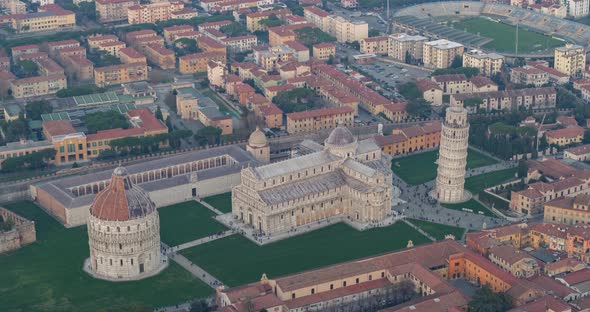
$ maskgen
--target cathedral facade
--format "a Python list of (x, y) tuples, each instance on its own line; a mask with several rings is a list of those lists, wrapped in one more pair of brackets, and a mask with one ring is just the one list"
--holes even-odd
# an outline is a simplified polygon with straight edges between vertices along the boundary
[[(323, 145), (313, 142), (307, 142), (314, 149), (307, 154), (276, 163), (244, 168), (241, 172), (241, 183), (232, 188), (232, 214), (237, 221), (253, 227), (262, 233), (270, 235), (287, 231), (294, 228), (333, 217), (344, 217), (354, 222), (365, 223), (382, 221), (391, 211), (393, 193), (392, 174), (389, 161), (372, 139), (358, 141), (347, 128), (341, 126), (334, 129)], [(257, 135), (257, 145), (263, 146), (264, 142)]]
[(149, 276), (158, 270), (162, 264), (160, 248), (160, 227), (158, 213), (154, 204), (146, 193), (139, 187), (133, 184), (129, 177), (125, 168), (119, 167), (114, 170), (110, 183), (104, 190), (97, 194), (90, 208), (90, 215), (87, 222), (90, 252), (89, 266), (92, 273), (98, 277), (109, 279), (135, 279)]

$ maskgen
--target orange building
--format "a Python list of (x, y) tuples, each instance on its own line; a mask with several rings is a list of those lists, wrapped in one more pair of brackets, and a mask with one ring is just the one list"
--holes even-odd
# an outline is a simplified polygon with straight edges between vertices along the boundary
[(124, 48), (119, 51), (119, 57), (121, 61), (122, 62), (126, 64), (137, 63), (147, 63), (147, 60), (145, 56), (133, 48), (129, 47), (128, 48)]
[(145, 47), (145, 52), (147, 57), (150, 62), (156, 65), (162, 69), (174, 69), (176, 65), (175, 55), (173, 51), (165, 48), (160, 45), (156, 44), (150, 44)]
[(375, 137), (376, 142), (383, 152), (391, 156), (401, 155), (426, 149), (435, 148), (439, 146), (440, 141), (441, 123), (437, 121), (425, 124), (426, 125), (399, 129), (394, 129), (391, 135), (384, 136), (380, 135)]
[(297, 37), (295, 30), (300, 29), (306, 27), (311, 27), (315, 29), (316, 25), (309, 23), (305, 23), (301, 24), (294, 24), (284, 25), (268, 28), (269, 36), (269, 46), (275, 46), (282, 45), (289, 41), (296, 41)]
[(202, 50), (206, 52), (213, 52), (226, 53), (226, 47), (222, 44), (209, 37), (205, 36), (201, 36), (197, 41), (197, 46)]
[(283, 128), (283, 112), (280, 108), (273, 104), (269, 104), (271, 105), (261, 106), (254, 110), (258, 113), (258, 115), (265, 123), (268, 128)]
[(175, 39), (174, 40), (174, 36), (181, 33), (185, 33), (190, 31), (194, 31), (194, 30), (193, 26), (189, 25), (177, 25), (175, 26), (167, 27), (163, 29), (163, 34), (165, 41), (169, 44), (173, 43)]
[(306, 132), (311, 132), (323, 129), (329, 129), (337, 127), (339, 125), (348, 126), (352, 126), (354, 115), (354, 109), (348, 106), (342, 106), (344, 107), (324, 108), (300, 112), (290, 113), (286, 115), (287, 121), (287, 131), (291, 134)]
[(255, 90), (249, 84), (241, 83), (237, 83), (239, 84), (235, 85), (233, 90), (235, 96), (240, 104), (245, 106), (248, 104), (248, 100), (255, 94)]
[(202, 52), (200, 53), (190, 54), (182, 56), (178, 58), (179, 62), (178, 61), (179, 72), (182, 74), (188, 74), (207, 71), (207, 65), (209, 60), (216, 61), (224, 63), (226, 62), (226, 56), (225, 52)]
[(71, 80), (81, 81), (93, 79), (94, 71), (94, 66), (92, 62), (88, 60), (85, 56), (77, 55), (72, 55), (67, 58), (65, 69), (68, 76)]
[(87, 42), (90, 49), (98, 49), (99, 45), (109, 42), (114, 42), (119, 41), (119, 38), (114, 35), (110, 34), (108, 35), (97, 35), (91, 36), (87, 38)]
[(329, 60), (331, 56), (333, 59), (336, 55), (336, 46), (334, 43), (324, 42), (326, 43), (322, 43), (314, 45), (313, 46), (313, 52), (312, 54), (314, 59), (321, 60)]
[(83, 161), (87, 160), (86, 137), (84, 133), (76, 131), (68, 120), (53, 120), (43, 122), (43, 133), (46, 139), (51, 141), (56, 151), (55, 162), (59, 164), (68, 162)]
[(148, 71), (146, 63), (131, 63), (129, 64), (124, 64), (95, 68), (94, 71), (95, 84), (100, 87), (114, 85), (136, 81), (147, 80)]

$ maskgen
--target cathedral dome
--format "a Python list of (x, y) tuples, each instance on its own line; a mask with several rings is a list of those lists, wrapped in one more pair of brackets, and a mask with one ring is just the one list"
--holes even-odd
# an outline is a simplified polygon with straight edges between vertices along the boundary
[(266, 136), (260, 129), (258, 126), (255, 131), (250, 135), (248, 142), (249, 145), (253, 147), (263, 147), (267, 145), (268, 143)]
[(356, 140), (352, 134), (346, 127), (342, 126), (338, 126), (330, 133), (329, 137), (325, 140), (325, 144), (327, 145), (336, 146), (343, 146), (351, 144), (355, 142)]
[(134, 185), (129, 178), (127, 170), (122, 167), (118, 167), (114, 171), (109, 185), (103, 190), (97, 194), (90, 208), (90, 213), (95, 217), (102, 220), (113, 221), (126, 221), (144, 217), (156, 210), (155, 205), (151, 200), (144, 190), (139, 187)]

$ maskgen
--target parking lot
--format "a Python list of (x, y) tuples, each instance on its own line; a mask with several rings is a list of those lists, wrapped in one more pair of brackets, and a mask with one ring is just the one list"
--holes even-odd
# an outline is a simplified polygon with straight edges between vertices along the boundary
[(425, 78), (429, 76), (430, 72), (416, 68), (380, 61), (376, 61), (370, 64), (355, 64), (356, 67), (371, 75), (375, 82), (384, 89), (384, 96), (397, 100), (402, 98), (397, 92), (396, 87), (407, 82)]

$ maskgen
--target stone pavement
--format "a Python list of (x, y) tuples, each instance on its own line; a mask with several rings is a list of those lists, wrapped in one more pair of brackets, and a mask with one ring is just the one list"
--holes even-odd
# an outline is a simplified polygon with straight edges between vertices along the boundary
[(213, 241), (235, 234), (236, 233), (232, 230), (229, 230), (225, 231), (220, 234), (216, 234), (206, 237), (195, 240), (185, 243), (181, 244), (177, 246), (171, 247), (171, 251), (176, 252), (197, 246), (201, 244)]
[(217, 215), (222, 215), (225, 214), (214, 207), (207, 203), (203, 201), (199, 198), (195, 198), (194, 200), (199, 203), (206, 207), (212, 211)]
[[(394, 184), (400, 188), (402, 193), (401, 198), (406, 202), (393, 208), (398, 212), (407, 217), (444, 224), (476, 230), (482, 229), (484, 223), (488, 227), (506, 223), (506, 220), (499, 218), (494, 218), (472, 213), (448, 209), (441, 206), (433, 200), (428, 194), (434, 186), (434, 180), (425, 183), (421, 185), (413, 186), (409, 185), (398, 177), (394, 175)], [(509, 161), (474, 169), (469, 169), (466, 174), (466, 178), (494, 171), (510, 168), (516, 166), (515, 162)]]
[(169, 246), (162, 242), (162, 247), (167, 250), (168, 258), (173, 261), (177, 263), (196, 277), (211, 287), (214, 288), (223, 284), (220, 280), (216, 278), (180, 254), (176, 253), (176, 251), (172, 251)]
[(403, 222), (407, 224), (411, 227), (413, 228), (432, 241), (436, 241), (436, 238), (432, 237), (431, 235), (424, 231), (420, 228), (409, 221), (405, 219), (403, 219)]

